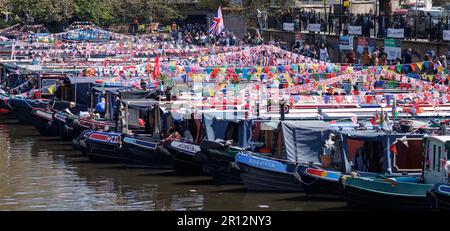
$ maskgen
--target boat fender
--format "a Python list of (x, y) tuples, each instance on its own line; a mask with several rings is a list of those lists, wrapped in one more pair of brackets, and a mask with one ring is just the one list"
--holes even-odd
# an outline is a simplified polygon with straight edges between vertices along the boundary
[(237, 164), (236, 162), (231, 162), (230, 164), (231, 168), (238, 170), (240, 170), (240, 168)]
[(161, 146), (157, 146), (159, 147), (157, 148), (159, 152), (167, 156), (172, 156), (170, 152), (168, 150)]

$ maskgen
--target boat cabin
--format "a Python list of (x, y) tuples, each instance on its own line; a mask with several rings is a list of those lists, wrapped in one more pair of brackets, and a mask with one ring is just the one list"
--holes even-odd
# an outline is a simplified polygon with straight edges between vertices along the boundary
[(101, 83), (107, 79), (101, 78), (83, 78), (67, 77), (61, 80), (57, 80), (52, 84), (56, 84), (53, 91), (52, 89), (50, 93), (54, 93), (55, 100), (62, 103), (59, 107), (54, 109), (60, 110), (64, 110), (69, 102), (74, 102), (76, 105), (76, 111), (88, 111), (88, 106), (89, 108), (91, 98), (89, 93), (92, 88)]
[(449, 173), (450, 159), (450, 136), (431, 136), (429, 137), (424, 137), (423, 154), (424, 154), (423, 171), (423, 178), (426, 184), (434, 184), (446, 182), (449, 182), (450, 172)]
[(159, 102), (155, 100), (149, 99), (124, 99), (120, 101), (118, 111), (119, 109), (119, 117), (118, 121), (117, 132), (128, 135), (136, 135), (150, 137), (157, 139), (161, 138), (163, 133), (162, 128), (163, 127), (162, 120), (163, 113), (159, 106)]
[(422, 169), (422, 153), (421, 151), (423, 134), (395, 133), (386, 133), (382, 131), (371, 131), (360, 130), (356, 131), (334, 131), (329, 139), (333, 141), (331, 147), (334, 167), (344, 172), (348, 173), (354, 171), (363, 173), (390, 174), (420, 174)]

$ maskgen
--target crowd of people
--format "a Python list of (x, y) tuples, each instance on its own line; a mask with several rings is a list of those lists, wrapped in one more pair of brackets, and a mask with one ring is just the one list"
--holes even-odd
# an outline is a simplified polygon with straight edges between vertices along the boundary
[(337, 34), (348, 34), (348, 26), (362, 26), (362, 36), (367, 37), (373, 37), (371, 31), (373, 29), (374, 37), (383, 38), (387, 37), (387, 28), (393, 28), (398, 29), (403, 27), (405, 39), (421, 38), (433, 40), (442, 40), (443, 30), (450, 28), (449, 20), (444, 17), (437, 18), (433, 18), (429, 13), (411, 16), (412, 15), (387, 15), (382, 11), (380, 11), (379, 15), (374, 15), (371, 9), (369, 13), (361, 14), (356, 14), (336, 15), (331, 12), (325, 14), (311, 10), (309, 11), (303, 10), (297, 15), (293, 19), (295, 31), (296, 30), (308, 31), (308, 24), (321, 24), (321, 32)]
[(174, 22), (173, 21), (171, 28), (171, 36), (172, 40), (181, 42), (190, 45), (209, 46), (215, 44), (215, 45), (230, 46), (247, 44), (250, 45), (261, 45), (263, 42), (262, 37), (258, 33), (252, 36), (249, 32), (241, 39), (236, 36), (234, 32), (229, 31), (226, 29), (217, 36), (213, 36), (208, 33), (208, 29), (205, 24), (193, 23), (188, 23), (180, 25)]
[[(362, 51), (356, 52), (352, 49), (339, 52), (344, 59), (338, 60), (332, 60), (327, 44), (320, 40), (311, 41), (306, 38), (302, 43), (297, 42), (291, 46), (284, 41), (280, 40), (265, 41), (257, 30), (255, 34), (246, 33), (240, 38), (226, 29), (217, 36), (209, 35), (207, 25), (203, 24), (195, 23), (178, 24), (173, 22), (171, 26), (171, 40), (180, 42), (189, 45), (201, 45), (205, 46), (218, 45), (228, 46), (239, 45), (254, 45), (269, 44), (277, 46), (285, 50), (291, 51), (313, 59), (317, 59), (326, 62), (341, 62), (349, 64), (368, 66), (380, 66), (413, 63), (413, 55), (417, 56), (424, 61), (430, 61), (440, 66), (447, 67), (447, 59), (444, 55), (438, 56), (433, 53), (421, 54), (423, 55), (414, 54), (411, 48), (402, 51), (402, 57), (392, 60), (388, 60), (388, 55), (383, 46), (377, 47), (370, 49), (366, 46)], [(350, 25), (361, 25), (363, 29), (363, 36), (369, 37), (370, 31), (375, 25), (379, 25), (379, 36), (385, 36), (387, 27), (401, 28), (408, 25), (411, 26), (407, 18), (396, 18), (392, 21), (382, 21), (388, 18), (376, 17), (371, 13), (365, 14), (351, 15), (342, 22), (346, 23)], [(332, 31), (339, 31), (343, 28), (335, 28), (336, 23), (334, 15), (330, 12), (328, 19), (328, 25), (314, 10), (308, 12), (303, 11), (295, 21), (297, 26), (306, 30), (308, 23), (325, 23), (322, 29)], [(405, 27), (405, 34), (409, 34), (410, 30)], [(376, 18), (378, 23), (373, 23)], [(380, 16), (384, 15), (382, 11)]]
[[(381, 66), (403, 64), (409, 64), (414, 63), (413, 58), (414, 54), (412, 48), (408, 48), (403, 52), (402, 57), (392, 60), (388, 60), (388, 55), (383, 47), (375, 47), (371, 52), (368, 47), (365, 47), (362, 53), (358, 59), (354, 50), (352, 49), (346, 52), (344, 62), (350, 64), (358, 64), (364, 66)], [(423, 55), (422, 61), (428, 61), (433, 63), (433, 64), (447, 68), (448, 64), (447, 59), (445, 55), (437, 56), (433, 51), (429, 51)], [(433, 72), (437, 72), (436, 68)], [(433, 74), (432, 72), (427, 74)]]

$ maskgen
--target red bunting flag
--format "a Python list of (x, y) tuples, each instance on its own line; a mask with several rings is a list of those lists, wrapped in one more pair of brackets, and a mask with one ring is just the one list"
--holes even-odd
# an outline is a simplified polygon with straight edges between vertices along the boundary
[(390, 152), (396, 155), (397, 153), (397, 148), (396, 143), (393, 143), (390, 147)]

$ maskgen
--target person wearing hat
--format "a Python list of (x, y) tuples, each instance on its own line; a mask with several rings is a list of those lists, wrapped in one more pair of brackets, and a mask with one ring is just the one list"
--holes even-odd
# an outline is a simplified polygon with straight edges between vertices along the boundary
[(96, 108), (95, 106), (94, 112), (99, 114), (102, 117), (104, 117), (106, 111), (105, 106), (106, 106), (105, 103), (105, 98), (103, 97), (101, 97), (101, 99), (99, 103), (97, 103)]

